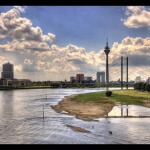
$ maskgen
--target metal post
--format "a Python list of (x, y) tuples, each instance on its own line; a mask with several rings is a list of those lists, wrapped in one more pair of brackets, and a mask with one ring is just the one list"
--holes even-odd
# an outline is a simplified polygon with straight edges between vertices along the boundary
[(121, 57), (121, 89), (123, 89), (123, 57)]
[(128, 56), (126, 59), (126, 87), (128, 90)]
[(126, 108), (127, 114), (128, 117), (128, 104), (127, 106), (127, 110)]
[(44, 104), (43, 106), (43, 120), (44, 118)]
[(123, 116), (123, 107), (121, 103), (121, 116)]

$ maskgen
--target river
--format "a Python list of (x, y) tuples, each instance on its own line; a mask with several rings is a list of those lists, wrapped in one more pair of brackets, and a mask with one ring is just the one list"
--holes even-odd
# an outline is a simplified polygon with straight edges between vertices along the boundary
[[(60, 100), (66, 96), (73, 94), (92, 92), (99, 91), (105, 91), (105, 88), (93, 88), (85, 89), (35, 89), (13, 90), (6, 90), (0, 91), (0, 144), (150, 144), (150, 118), (97, 118), (96, 121), (84, 121), (63, 113), (58, 113), (49, 106), (52, 105), (56, 105)], [(142, 114), (150, 115), (150, 109), (144, 107), (131, 105), (127, 106), (123, 105), (124, 106), (115, 106), (109, 115), (120, 114), (121, 107), (125, 109), (123, 111), (125, 116), (127, 108), (130, 115), (144, 115)], [(91, 132), (85, 133), (73, 130), (66, 125), (68, 125), (80, 127)]]

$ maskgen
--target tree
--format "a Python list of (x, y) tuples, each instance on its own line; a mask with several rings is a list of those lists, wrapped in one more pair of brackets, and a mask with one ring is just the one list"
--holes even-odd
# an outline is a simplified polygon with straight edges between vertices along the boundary
[(108, 97), (112, 95), (112, 91), (106, 91), (106, 93), (105, 93), (107, 97)]

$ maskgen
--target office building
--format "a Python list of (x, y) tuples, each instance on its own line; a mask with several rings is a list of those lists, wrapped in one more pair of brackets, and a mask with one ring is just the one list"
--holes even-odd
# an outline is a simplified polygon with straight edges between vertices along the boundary
[(76, 77), (77, 82), (82, 82), (84, 79), (84, 74), (77, 74)]
[(12, 64), (8, 62), (8, 63), (3, 64), (2, 71), (1, 75), (2, 79), (13, 79), (14, 77), (13, 65)]
[(97, 82), (104, 83), (105, 83), (105, 72), (97, 72)]

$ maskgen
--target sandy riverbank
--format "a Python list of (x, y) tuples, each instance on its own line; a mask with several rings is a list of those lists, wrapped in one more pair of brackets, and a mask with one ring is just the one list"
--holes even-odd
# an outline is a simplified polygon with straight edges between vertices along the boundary
[(58, 105), (51, 106), (52, 108), (58, 112), (66, 111), (68, 115), (75, 115), (76, 118), (81, 119), (87, 121), (91, 121), (95, 118), (98, 118), (103, 117), (109, 113), (115, 105), (115, 103), (112, 99), (111, 103), (96, 103), (92, 102), (84, 103), (72, 101), (70, 99), (74, 97), (75, 96), (77, 95), (75, 94), (73, 95), (67, 96), (58, 103)]

